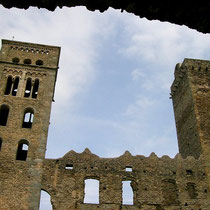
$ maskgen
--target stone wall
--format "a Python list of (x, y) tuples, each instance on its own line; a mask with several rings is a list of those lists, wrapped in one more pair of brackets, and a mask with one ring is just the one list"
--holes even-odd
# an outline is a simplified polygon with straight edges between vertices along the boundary
[[(42, 189), (50, 194), (53, 207), (54, 210), (73, 209), (126, 209), (146, 209), (150, 210), (155, 209), (192, 209), (199, 210), (197, 209), (207, 210), (210, 205), (208, 185), (207, 182), (207, 176), (201, 159), (196, 159), (193, 157), (188, 157), (184, 159), (178, 154), (173, 160), (167, 156), (159, 158), (153, 153), (148, 157), (138, 155), (134, 157), (128, 152), (117, 158), (101, 158), (93, 154), (87, 149), (82, 153), (78, 153), (71, 151), (59, 159), (46, 159), (44, 162), (42, 182)], [(84, 196), (85, 180), (90, 178), (99, 180), (99, 204), (90, 204), (84, 203)], [(122, 205), (122, 181), (131, 181), (131, 185), (133, 192), (133, 205)], [(133, 170), (126, 171), (126, 167)], [(66, 169), (66, 165), (71, 167)]]

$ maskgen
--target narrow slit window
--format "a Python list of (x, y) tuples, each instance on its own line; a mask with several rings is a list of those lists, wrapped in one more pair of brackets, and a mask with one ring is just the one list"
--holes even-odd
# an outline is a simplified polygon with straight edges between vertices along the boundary
[(32, 98), (37, 98), (39, 86), (39, 79), (36, 79), (34, 83), (32, 95)]
[(25, 128), (31, 128), (33, 123), (34, 116), (34, 112), (33, 109), (29, 108), (28, 107), (25, 111), (23, 121), (22, 127)]
[(86, 179), (85, 182), (85, 188), (84, 190), (85, 194), (84, 199), (84, 203), (97, 204), (99, 204), (99, 181), (95, 179)]
[(7, 81), (5, 92), (5, 95), (9, 95), (11, 91), (12, 85), (12, 77), (10, 76), (8, 76)]
[(19, 144), (18, 145), (17, 151), (16, 160), (26, 161), (28, 153), (28, 145), (29, 145), (27, 140), (20, 140)]
[(132, 172), (132, 167), (131, 166), (127, 166), (125, 169), (126, 172)]
[(26, 84), (25, 92), (24, 97), (30, 97), (31, 93), (32, 83), (31, 78), (28, 78)]
[(69, 170), (73, 170), (73, 164), (66, 164), (66, 165), (65, 169)]
[(14, 83), (12, 92), (12, 96), (16, 96), (17, 94), (18, 87), (19, 81), (19, 77), (16, 77)]
[(9, 106), (5, 105), (1, 105), (0, 110), (0, 125), (2, 126), (6, 126), (8, 118), (9, 112)]
[(131, 181), (123, 181), (122, 184), (123, 189), (122, 192), (123, 190), (122, 197), (122, 204), (125, 205), (133, 205), (133, 190), (131, 186)]

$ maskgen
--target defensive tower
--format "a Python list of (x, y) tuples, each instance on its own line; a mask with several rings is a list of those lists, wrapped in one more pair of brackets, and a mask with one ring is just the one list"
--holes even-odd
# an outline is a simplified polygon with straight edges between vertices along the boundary
[(173, 103), (176, 124), (178, 140), (180, 154), (185, 158), (188, 156), (193, 156), (196, 158), (202, 157), (203, 163), (209, 178), (209, 188), (210, 186), (210, 61), (194, 59), (185, 59), (182, 64), (177, 64), (175, 70), (175, 79), (171, 87), (171, 92)]
[[(53, 98), (59, 59), (60, 49), (59, 47), (12, 41), (6, 40), (2, 40), (2, 46), (0, 56), (0, 145), (0, 192), (0, 209), (38, 209), (41, 186), (42, 164), (45, 155), (49, 122), (50, 117), (51, 105)], [(8, 186), (13, 186), (12, 188)]]

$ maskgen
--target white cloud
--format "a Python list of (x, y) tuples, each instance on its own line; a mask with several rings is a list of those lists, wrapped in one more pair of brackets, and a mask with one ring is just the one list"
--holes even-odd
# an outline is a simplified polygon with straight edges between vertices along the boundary
[(132, 80), (137, 81), (141, 79), (145, 78), (145, 73), (143, 73), (143, 70), (137, 68), (135, 69), (131, 72), (131, 74)]
[(147, 112), (147, 110), (152, 108), (152, 106), (154, 106), (156, 102), (155, 101), (155, 100), (150, 98), (146, 96), (138, 96), (134, 103), (131, 103), (127, 108), (124, 114), (126, 116), (133, 118), (138, 118), (143, 116), (143, 114), (141, 114)]
[(180, 57), (186, 56), (195, 57), (203, 57), (205, 53), (209, 48), (208, 47), (210, 43), (210, 36), (203, 34), (199, 33), (184, 26), (176, 26), (175, 24), (165, 23), (167, 22), (162, 23), (159, 21), (149, 21), (145, 19), (138, 19), (127, 14), (125, 19), (121, 18), (124, 23), (125, 27), (125, 33), (129, 34), (130, 38), (127, 42), (125, 46), (121, 48), (121, 52), (130, 57), (135, 58), (141, 61), (144, 60), (155, 64), (160, 63), (166, 66), (174, 65)]
[(15, 37), (15, 40), (22, 41), (48, 44), (62, 46), (61, 51), (60, 66), (56, 88), (56, 96), (55, 94), (56, 104), (54, 107), (56, 113), (75, 105), (75, 96), (82, 91), (87, 91), (88, 87), (93, 81), (97, 70), (95, 66), (98, 57), (97, 52), (98, 49), (101, 45), (102, 40), (98, 40), (98, 36), (105, 40), (107, 34), (111, 33), (113, 26), (109, 21), (109, 18), (103, 18), (99, 16), (99, 12), (94, 16), (92, 12), (88, 12), (85, 8), (81, 7), (76, 9), (67, 9), (69, 8), (57, 9), (53, 13), (43, 9), (39, 10), (35, 8), (30, 8), (28, 11), (16, 9), (7, 10), (1, 7), (1, 12), (4, 17), (0, 21), (1, 28), (5, 28), (0, 33), (1, 37), (8, 39)]

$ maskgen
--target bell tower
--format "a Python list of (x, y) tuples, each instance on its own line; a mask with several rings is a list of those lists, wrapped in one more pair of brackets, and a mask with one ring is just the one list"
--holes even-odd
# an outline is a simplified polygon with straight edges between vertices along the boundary
[(59, 47), (5, 40), (2, 40), (2, 46), (0, 54), (0, 144), (0, 208), (7, 209), (34, 209), (38, 209), (41, 187), (42, 167), (42, 163), (45, 157), (46, 146), (51, 108), (51, 104), (53, 100), (60, 52), (60, 47)]

